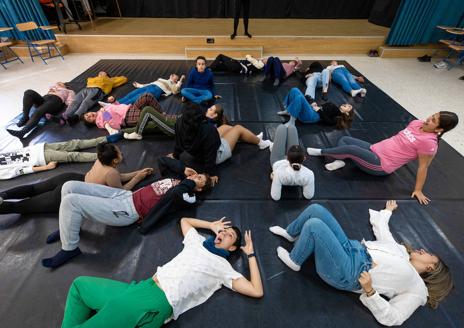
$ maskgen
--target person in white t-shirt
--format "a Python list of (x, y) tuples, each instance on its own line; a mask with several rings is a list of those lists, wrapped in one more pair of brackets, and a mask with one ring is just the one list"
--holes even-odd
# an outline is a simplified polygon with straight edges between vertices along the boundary
[[(299, 271), (303, 263), (314, 253), (315, 264), (318, 275), (327, 283), (337, 289), (361, 293), (360, 300), (372, 313), (378, 322), (386, 326), (400, 325), (411, 316), (418, 307), (427, 304), (435, 309), (442, 300), (449, 294), (453, 287), (453, 282), (449, 269), (440, 258), (422, 249), (415, 250), (396, 242), (389, 228), (389, 218), (397, 207), (396, 201), (388, 201), (384, 210), (379, 211), (369, 210), (371, 222), (376, 241), (359, 241), (348, 238), (335, 217), (325, 208), (318, 204), (309, 205), (286, 229), (278, 226), (269, 227), (271, 232), (284, 238), (291, 242), (295, 241), (295, 245), (290, 253), (282, 247), (277, 248), (278, 257), (294, 271)], [(379, 295), (385, 296), (388, 300)]]
[[(153, 277), (139, 282), (125, 283), (107, 279), (91, 277), (79, 277), (75, 279), (70, 288), (66, 304), (62, 327), (65, 328), (83, 325), (95, 327), (140, 327), (148, 323), (147, 327), (160, 327), (171, 318), (175, 320), (184, 312), (203, 303), (223, 286), (241, 294), (256, 298), (263, 297), (263, 288), (259, 270), (253, 247), (250, 230), (245, 233), (245, 245), (241, 247), (241, 234), (238, 228), (230, 225), (230, 221), (224, 221), (225, 218), (212, 222), (190, 218), (182, 218), (181, 223), (184, 248), (173, 260), (158, 268)], [(248, 256), (251, 277), (250, 281), (233, 269), (227, 258), (230, 252), (241, 250)], [(196, 228), (209, 229), (215, 233), (215, 237), (205, 238), (197, 232)]]

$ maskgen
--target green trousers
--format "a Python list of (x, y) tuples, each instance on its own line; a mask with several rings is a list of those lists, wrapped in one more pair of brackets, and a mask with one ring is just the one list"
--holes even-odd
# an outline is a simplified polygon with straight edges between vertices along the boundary
[(165, 321), (172, 315), (172, 309), (164, 293), (151, 278), (139, 282), (125, 283), (109, 279), (82, 276), (75, 279), (70, 288), (66, 304), (62, 328), (128, 328), (137, 327), (150, 328), (161, 327)]
[(84, 149), (95, 147), (100, 143), (106, 141), (106, 137), (100, 137), (93, 139), (84, 139), (86, 140), (75, 139), (63, 142), (53, 143), (46, 143), (44, 146), (44, 155), (46, 163), (53, 161), (61, 163), (78, 162), (93, 162), (98, 158), (96, 153), (83, 152), (79, 152), (79, 150)]
[(174, 128), (177, 117), (177, 115), (169, 115), (165, 113), (162, 113), (154, 108), (147, 105), (141, 112), (136, 126), (135, 128), (130, 128), (124, 129), (124, 132), (129, 133), (136, 132), (141, 135), (153, 134), (162, 133), (170, 137), (174, 137), (175, 133)]

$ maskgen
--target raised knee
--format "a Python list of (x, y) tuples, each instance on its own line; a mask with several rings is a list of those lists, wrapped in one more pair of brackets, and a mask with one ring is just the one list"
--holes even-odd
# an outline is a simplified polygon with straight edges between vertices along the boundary
[(321, 210), (325, 209), (325, 207), (319, 204), (311, 204), (308, 208), (312, 210)]
[(61, 194), (64, 195), (71, 193), (71, 190), (73, 185), (73, 181), (68, 181), (66, 182), (62, 185)]
[(311, 218), (311, 219), (305, 222), (303, 226), (303, 230), (306, 230), (310, 232), (318, 231), (325, 223), (321, 220), (317, 218)]
[(35, 90), (29, 89), (25, 91), (24, 94), (26, 96), (30, 96), (35, 94), (37, 92), (33, 91)]

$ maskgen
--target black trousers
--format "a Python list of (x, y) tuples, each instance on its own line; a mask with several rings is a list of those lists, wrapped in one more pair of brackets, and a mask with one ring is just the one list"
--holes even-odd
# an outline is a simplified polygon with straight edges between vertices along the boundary
[(249, 10), (250, 8), (250, 0), (235, 0), (234, 24), (234, 34), (236, 34), (238, 26), (240, 14), (242, 8), (243, 6), (243, 18), (245, 33), (248, 33)]
[(225, 71), (233, 73), (239, 73), (242, 69), (240, 62), (230, 57), (226, 56), (222, 54), (219, 54), (215, 59), (209, 66), (209, 68), (213, 71)]
[[(68, 181), (84, 181), (85, 175), (83, 173), (63, 173), (46, 180), (33, 184), (25, 185), (16, 187), (0, 192), (0, 196), (5, 199), (0, 205), (0, 214), (16, 213), (23, 214), (52, 213), (58, 212), (61, 200), (61, 189), (63, 184)], [(9, 201), (6, 199), (22, 199), (19, 201)]]
[(42, 96), (33, 90), (25, 90), (23, 98), (23, 114), (25, 118), (28, 118), (32, 107), (35, 106), (36, 110), (33, 115), (29, 119), (25, 127), (27, 127), (31, 129), (36, 126), (42, 117), (47, 113), (55, 115), (59, 113), (63, 108), (64, 104), (61, 98), (55, 95), (48, 94), (42, 97)]

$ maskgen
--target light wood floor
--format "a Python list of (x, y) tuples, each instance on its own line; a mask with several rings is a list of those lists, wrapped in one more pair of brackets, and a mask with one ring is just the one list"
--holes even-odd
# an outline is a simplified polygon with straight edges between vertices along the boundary
[[(223, 36), (232, 34), (233, 19), (194, 19), (140, 18), (99, 18), (94, 22), (95, 30), (93, 30), (89, 22), (81, 23), (83, 29), (79, 31), (75, 25), (68, 25), (68, 34), (101, 35), (136, 35), (185, 36), (193, 35), (210, 36)], [(353, 19), (354, 20), (330, 19), (251, 19), (249, 29), (252, 34), (258, 36), (330, 36), (385, 37), (390, 28), (374, 25), (365, 20)], [(241, 21), (238, 33), (243, 35), (243, 26)]]

